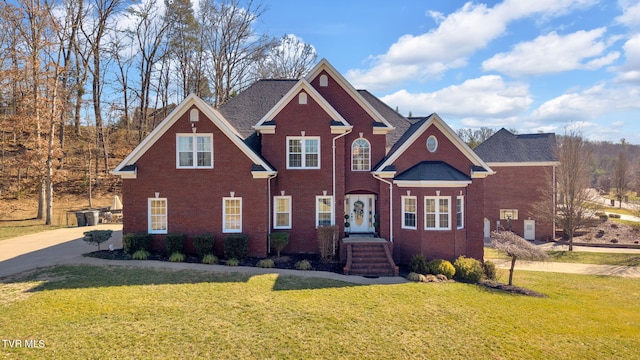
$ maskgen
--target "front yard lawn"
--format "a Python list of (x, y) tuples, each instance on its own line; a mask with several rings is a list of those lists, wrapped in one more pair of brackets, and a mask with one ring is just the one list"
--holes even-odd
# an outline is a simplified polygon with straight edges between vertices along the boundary
[[(611, 253), (593, 252), (571, 251), (547, 251), (550, 257), (552, 262), (574, 263), (621, 266), (640, 266), (640, 254), (632, 253)], [(499, 252), (492, 248), (485, 247), (484, 252), (485, 260), (502, 259), (510, 259), (504, 254)]]
[(640, 325), (640, 279), (529, 272), (520, 271), (515, 284), (547, 294), (545, 299), (495, 292), (479, 286), (459, 283), (418, 283), (360, 286), (329, 280), (288, 276), (229, 274), (113, 267), (63, 266), (37, 271), (27, 276), (0, 284), (0, 337), (4, 340), (34, 340), (35, 348), (0, 346), (0, 358), (225, 358), (251, 359), (382, 358), (510, 358), (527, 359), (640, 358), (638, 331)]

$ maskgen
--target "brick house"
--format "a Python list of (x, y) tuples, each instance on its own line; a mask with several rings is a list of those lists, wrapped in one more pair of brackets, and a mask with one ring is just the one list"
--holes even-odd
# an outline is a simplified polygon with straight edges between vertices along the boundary
[[(383, 241), (386, 251), (396, 262), (407, 263), (414, 254), (422, 253), (428, 258), (454, 259), (461, 255), (483, 259), (483, 212), (474, 210), (484, 208), (485, 182), (494, 173), (489, 165), (463, 142), (437, 114), (411, 121), (401, 116), (367, 91), (357, 90), (326, 60), (321, 60), (305, 78), (298, 80), (260, 80), (216, 110), (194, 95), (189, 96), (112, 172), (123, 178), (124, 232), (148, 232), (154, 234), (156, 248), (162, 246), (163, 234), (180, 232), (190, 236), (210, 231), (219, 240), (229, 233), (245, 232), (250, 238), (250, 256), (265, 257), (269, 254), (268, 234), (275, 231), (289, 232), (291, 238), (284, 253), (318, 253), (316, 230), (319, 226), (336, 225), (339, 231), (342, 252), (356, 239), (370, 238)], [(216, 241), (217, 252), (222, 252), (222, 241)]]
[[(484, 236), (489, 237), (490, 231), (500, 227), (511, 230), (528, 240), (536, 240), (553, 239), (555, 226), (552, 220), (540, 218), (533, 209), (533, 204), (556, 192), (548, 189), (554, 189), (556, 169), (559, 163), (555, 155), (556, 138), (554, 133), (514, 134), (505, 129), (501, 129), (473, 150), (495, 171), (494, 175), (485, 180), (485, 203)], [(553, 198), (548, 200), (556, 202)]]

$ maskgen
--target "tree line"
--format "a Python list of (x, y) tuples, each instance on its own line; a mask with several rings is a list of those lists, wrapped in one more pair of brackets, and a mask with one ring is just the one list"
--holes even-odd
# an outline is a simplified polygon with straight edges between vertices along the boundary
[(215, 106), (219, 106), (260, 78), (301, 78), (316, 62), (315, 48), (294, 36), (286, 34), (278, 38), (256, 30), (256, 24), (268, 8), (255, 0), (201, 0), (197, 12), (189, 0), (166, 0), (162, 2), (121, 0), (1, 0), (0, 5), (0, 123), (2, 148), (0, 156), (0, 196), (29, 189), (38, 193), (38, 217), (51, 225), (54, 186), (64, 181), (73, 169), (89, 177), (88, 183), (99, 184), (101, 178), (108, 178), (111, 159), (120, 158), (141, 141), (173, 107), (192, 92)]

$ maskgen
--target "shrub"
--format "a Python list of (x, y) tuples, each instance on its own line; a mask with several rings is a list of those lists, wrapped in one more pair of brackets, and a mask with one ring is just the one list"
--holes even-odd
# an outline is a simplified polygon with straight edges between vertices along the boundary
[(463, 282), (472, 283), (478, 283), (482, 278), (484, 274), (484, 270), (480, 261), (472, 258), (468, 258), (464, 256), (461, 256), (456, 259), (454, 263), (455, 271), (455, 279)]
[(335, 226), (321, 226), (317, 228), (317, 236), (318, 244), (319, 248), (320, 258), (322, 262), (327, 262), (333, 257), (334, 253), (334, 242), (337, 236), (337, 232), (338, 228)]
[(312, 267), (309, 261), (305, 259), (306, 260), (303, 260), (296, 262), (295, 267), (295, 269), (300, 270), (312, 270)]
[(497, 275), (496, 271), (496, 267), (494, 263), (490, 261), (485, 261), (483, 265), (484, 273), (486, 279), (492, 280), (496, 280), (496, 275)]
[(186, 258), (185, 254), (184, 254), (180, 252), (175, 252), (170, 255), (169, 260), (171, 262), (184, 262)]
[(204, 233), (206, 234), (197, 235), (193, 237), (193, 244), (195, 251), (198, 256), (202, 258), (208, 254), (213, 254), (214, 246), (214, 235), (210, 233)]
[(218, 264), (219, 260), (218, 259), (215, 255), (208, 253), (210, 254), (205, 254), (202, 258), (202, 263), (205, 264)]
[(140, 250), (144, 250), (148, 252), (150, 249), (152, 238), (151, 234), (145, 233), (128, 233), (123, 238), (123, 248), (124, 252), (128, 254), (132, 254)]
[(165, 236), (165, 245), (166, 253), (171, 256), (175, 253), (182, 253), (186, 237), (183, 233), (175, 233), (173, 234), (169, 234)]
[(248, 235), (244, 234), (230, 234), (225, 237), (224, 242), (224, 255), (226, 259), (232, 259), (241, 260), (247, 257), (248, 253)]
[(429, 271), (425, 257), (423, 254), (418, 254), (414, 255), (409, 264), (409, 271), (424, 275), (428, 274), (430, 272)]
[(232, 258), (225, 261), (225, 265), (230, 266), (238, 266), (239, 264), (239, 260), (235, 258)]
[(109, 240), (112, 234), (112, 230), (94, 230), (90, 231), (84, 232), (84, 241), (88, 243), (93, 244), (98, 246), (98, 250), (100, 250), (100, 244)]
[(425, 276), (421, 274), (414, 272), (410, 272), (407, 277), (407, 280), (417, 282), (425, 282), (426, 280)]
[(147, 260), (150, 254), (147, 250), (140, 249), (133, 253), (132, 258), (135, 260)]
[(260, 268), (274, 268), (275, 266), (274, 261), (271, 259), (261, 259), (261, 260), (257, 262), (256, 266)]
[(289, 241), (289, 233), (281, 232), (274, 232), (270, 234), (271, 247), (276, 251), (277, 255), (277, 257), (280, 257), (280, 253), (288, 243)]
[(440, 259), (435, 259), (430, 261), (427, 265), (430, 273), (436, 275), (445, 275), (449, 280), (453, 278), (456, 271), (455, 267), (449, 261)]

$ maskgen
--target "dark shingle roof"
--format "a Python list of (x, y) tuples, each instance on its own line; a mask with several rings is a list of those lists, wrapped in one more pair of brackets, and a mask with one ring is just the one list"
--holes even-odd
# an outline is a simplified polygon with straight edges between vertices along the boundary
[(395, 177), (394, 180), (425, 181), (471, 181), (471, 178), (443, 161), (422, 161), (405, 171)]
[(546, 133), (526, 134), (516, 135), (503, 128), (489, 138), (474, 149), (475, 153), (486, 162), (546, 162), (557, 161), (554, 151), (556, 142), (555, 133)]
[(360, 95), (390, 123), (395, 129), (386, 136), (386, 145), (387, 149), (391, 149), (400, 139), (410, 126), (411, 124), (407, 119), (372, 94), (365, 90), (358, 90)]
[(245, 139), (256, 131), (251, 127), (256, 125), (261, 118), (278, 103), (278, 102), (299, 80), (261, 80), (254, 83), (248, 88), (222, 105), (218, 110), (238, 131)]

